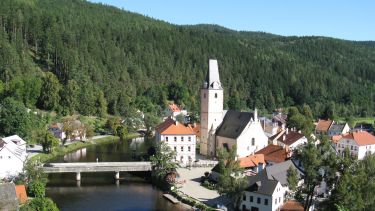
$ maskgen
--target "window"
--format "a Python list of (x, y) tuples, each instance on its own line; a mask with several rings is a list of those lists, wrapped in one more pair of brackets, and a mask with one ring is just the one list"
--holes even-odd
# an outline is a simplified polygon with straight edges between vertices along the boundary
[(11, 159), (11, 156), (8, 156), (8, 159)]
[(184, 141), (184, 137), (182, 135), (181, 137), (181, 141)]
[(180, 162), (183, 162), (183, 156), (180, 157)]
[(252, 138), (252, 146), (256, 145), (255, 144), (255, 138)]
[(204, 93), (204, 98), (206, 98), (206, 93)]
[(260, 204), (261, 202), (261, 198), (257, 197), (257, 203)]
[(264, 199), (264, 205), (268, 205), (268, 199)]
[(168, 137), (167, 136), (165, 140), (166, 140), (167, 143), (168, 141)]
[(249, 198), (250, 202), (253, 202), (253, 196), (250, 196)]
[(175, 145), (174, 150), (176, 153), (177, 151), (177, 147)]
[(275, 199), (275, 204), (277, 204), (277, 199)]
[(181, 152), (185, 151), (184, 150), (184, 147), (182, 145), (181, 147)]
[(0, 159), (2, 159), (2, 156), (0, 156)]
[(248, 152), (250, 149), (249, 145), (247, 148)]
[(191, 137), (189, 135), (188, 140), (189, 141), (191, 141)]
[(351, 146), (351, 150), (353, 150), (353, 146)]
[(215, 94), (215, 98), (219, 97), (218, 96), (216, 92)]
[(174, 141), (176, 142), (177, 141), (177, 137), (174, 137)]
[(279, 204), (281, 201), (281, 197), (279, 197)]
[(191, 147), (189, 145), (188, 147), (188, 152), (192, 151), (191, 150)]
[(246, 201), (246, 195), (243, 195), (243, 201)]

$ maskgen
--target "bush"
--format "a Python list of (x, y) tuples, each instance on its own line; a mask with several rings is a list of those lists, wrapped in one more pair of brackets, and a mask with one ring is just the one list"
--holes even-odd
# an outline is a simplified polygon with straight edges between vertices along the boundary
[(56, 205), (51, 199), (46, 197), (47, 198), (37, 198), (33, 199), (30, 201), (25, 205), (20, 208), (20, 211), (59, 211), (58, 207)]
[(29, 195), (39, 198), (41, 198), (45, 196), (45, 184), (43, 182), (39, 181), (33, 181), (28, 184), (27, 190)]

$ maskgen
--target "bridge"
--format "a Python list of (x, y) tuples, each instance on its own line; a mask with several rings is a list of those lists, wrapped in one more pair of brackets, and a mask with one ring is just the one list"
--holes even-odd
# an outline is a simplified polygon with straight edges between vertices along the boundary
[(120, 179), (120, 171), (126, 172), (147, 171), (151, 171), (152, 167), (150, 162), (93, 162), (85, 163), (77, 162), (75, 163), (47, 163), (39, 167), (46, 173), (76, 173), (76, 180), (79, 181), (81, 180), (81, 173), (90, 172), (115, 172), (115, 179), (118, 180)]

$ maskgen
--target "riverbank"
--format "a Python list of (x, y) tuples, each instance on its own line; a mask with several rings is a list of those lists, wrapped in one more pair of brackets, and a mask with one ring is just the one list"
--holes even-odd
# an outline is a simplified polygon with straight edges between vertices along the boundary
[[(35, 162), (44, 163), (49, 161), (57, 157), (57, 156), (61, 156), (74, 151), (93, 145), (100, 144), (104, 144), (119, 141), (119, 137), (115, 136), (108, 136), (106, 137), (84, 142), (80, 141), (75, 142), (68, 145), (60, 146), (56, 148), (50, 153), (48, 154), (44, 153), (40, 153), (34, 156), (27, 161), (29, 162)], [(138, 133), (132, 133), (127, 136), (126, 139), (132, 139), (140, 136), (139, 135)]]

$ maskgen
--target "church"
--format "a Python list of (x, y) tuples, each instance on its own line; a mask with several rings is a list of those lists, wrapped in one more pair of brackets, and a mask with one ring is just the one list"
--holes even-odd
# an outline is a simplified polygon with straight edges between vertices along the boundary
[(245, 157), (252, 154), (268, 145), (268, 139), (263, 130), (257, 114), (257, 109), (254, 109), (254, 113), (248, 112), (244, 112), (232, 110), (227, 111), (223, 109), (224, 95), (224, 91), (220, 81), (218, 66), (217, 60), (209, 59), (209, 69), (205, 81), (201, 90), (201, 135), (200, 154), (211, 157), (216, 156), (218, 149), (224, 149), (229, 150), (233, 145), (237, 144), (237, 156), (240, 158)]

